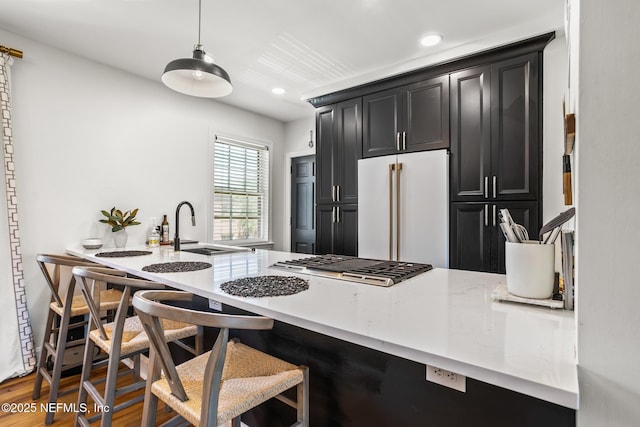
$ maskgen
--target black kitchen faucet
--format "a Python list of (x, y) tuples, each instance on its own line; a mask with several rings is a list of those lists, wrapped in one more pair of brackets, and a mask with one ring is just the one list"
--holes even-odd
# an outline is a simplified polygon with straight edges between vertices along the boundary
[(191, 203), (187, 201), (182, 201), (177, 205), (176, 212), (175, 228), (174, 247), (175, 252), (180, 250), (179, 226), (179, 216), (180, 210), (183, 205), (188, 205), (191, 211), (192, 225), (195, 226), (195, 212), (193, 207)]

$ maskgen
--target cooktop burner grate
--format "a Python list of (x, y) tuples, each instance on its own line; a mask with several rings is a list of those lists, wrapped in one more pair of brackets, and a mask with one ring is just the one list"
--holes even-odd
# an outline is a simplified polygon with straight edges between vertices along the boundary
[(344, 274), (355, 275), (361, 275), (379, 277), (389, 278), (395, 283), (405, 280), (432, 269), (431, 264), (423, 264), (392, 261), (386, 261), (373, 265), (369, 267), (358, 268), (345, 271)]
[(295, 268), (316, 274), (326, 273), (328, 275), (338, 273), (343, 279), (384, 286), (389, 286), (423, 273), (432, 269), (431, 264), (426, 264), (395, 261), (387, 261), (328, 254), (276, 263), (275, 267)]

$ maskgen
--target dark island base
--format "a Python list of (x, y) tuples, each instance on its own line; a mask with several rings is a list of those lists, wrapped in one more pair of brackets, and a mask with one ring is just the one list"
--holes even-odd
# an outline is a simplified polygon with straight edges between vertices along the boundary
[[(310, 426), (315, 427), (341, 426), (384, 427), (426, 426), (449, 427), (489, 426), (494, 427), (537, 427), (541, 426), (572, 427), (576, 425), (574, 410), (472, 379), (467, 378), (467, 392), (463, 393), (426, 381), (425, 365), (276, 321), (272, 331), (232, 331), (231, 336), (239, 338), (244, 343), (293, 363), (308, 365), (310, 376)], [(273, 399), (243, 416), (243, 422), (251, 426), (286, 427), (295, 422), (294, 410)], [(222, 312), (230, 314), (251, 314), (224, 304)], [(205, 338), (211, 345), (215, 337), (214, 331), (209, 331)], [(207, 305), (203, 299), (197, 305)]]

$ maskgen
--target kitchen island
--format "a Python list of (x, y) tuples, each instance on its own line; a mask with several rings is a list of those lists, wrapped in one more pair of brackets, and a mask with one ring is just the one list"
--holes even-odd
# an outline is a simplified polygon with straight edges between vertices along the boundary
[[(267, 316), (276, 320), (281, 332), (275, 337), (264, 335), (256, 342), (294, 362), (310, 365), (311, 382), (312, 418), (321, 411), (335, 414), (324, 416), (321, 425), (387, 425), (386, 415), (369, 396), (395, 401), (393, 406), (395, 425), (406, 425), (396, 415), (401, 414), (414, 421), (414, 425), (433, 425), (425, 419), (425, 411), (444, 420), (451, 411), (449, 425), (484, 425), (482, 417), (494, 425), (509, 425), (519, 419), (519, 425), (574, 425), (578, 398), (577, 371), (575, 357), (575, 324), (573, 312), (496, 302), (491, 299), (492, 289), (506, 281), (503, 275), (444, 269), (435, 269), (387, 288), (307, 275), (298, 275), (308, 281), (309, 289), (294, 295), (262, 298), (236, 297), (221, 291), (220, 284), (239, 278), (269, 274), (294, 275), (271, 267), (276, 262), (304, 257), (308, 255), (262, 250), (206, 256), (187, 252), (174, 252), (172, 248), (126, 248), (150, 250), (151, 255), (114, 258), (95, 257), (96, 253), (113, 249), (88, 250), (73, 246), (67, 253), (85, 258), (216, 301), (230, 308)], [(467, 376), (467, 393), (456, 391), (426, 381), (426, 364)], [(212, 264), (212, 268), (191, 272), (157, 274), (142, 271), (146, 265), (175, 261), (205, 261)], [(333, 373), (314, 379), (314, 370)], [(314, 396), (314, 381), (324, 387)], [(291, 360), (293, 356), (300, 359), (317, 357), (321, 360)], [(307, 340), (314, 350), (304, 351)], [(521, 419), (516, 418), (514, 411), (523, 411)], [(343, 388), (354, 388), (346, 395)], [(353, 413), (365, 410), (370, 414)]]

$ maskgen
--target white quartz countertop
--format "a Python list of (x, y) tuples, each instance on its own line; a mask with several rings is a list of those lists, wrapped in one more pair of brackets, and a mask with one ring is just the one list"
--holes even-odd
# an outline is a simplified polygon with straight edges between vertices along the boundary
[[(169, 247), (156, 248), (129, 247), (125, 250), (149, 250), (153, 255), (113, 258), (94, 257), (96, 253), (110, 251), (115, 249), (85, 250), (79, 246), (66, 249), (68, 253), (95, 261), (152, 280), (286, 323), (421, 363), (433, 365), (478, 380), (577, 410), (578, 388), (575, 348), (576, 333), (573, 312), (493, 301), (490, 294), (497, 285), (506, 283), (504, 275), (444, 269), (436, 269), (387, 288), (307, 275), (298, 274), (309, 282), (309, 289), (294, 295), (262, 298), (235, 297), (221, 291), (220, 286), (223, 282), (243, 277), (271, 274), (278, 275), (297, 275), (269, 267), (279, 261), (304, 257), (308, 255), (262, 250), (206, 256), (185, 252), (175, 252)], [(152, 264), (173, 261), (204, 261), (212, 263), (212, 268), (193, 272), (156, 274), (142, 271), (142, 267)]]

